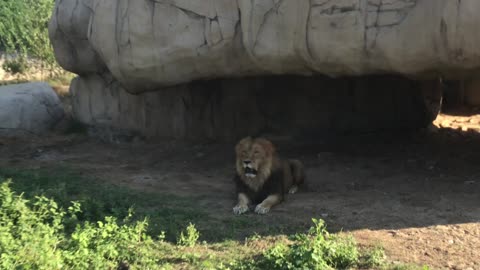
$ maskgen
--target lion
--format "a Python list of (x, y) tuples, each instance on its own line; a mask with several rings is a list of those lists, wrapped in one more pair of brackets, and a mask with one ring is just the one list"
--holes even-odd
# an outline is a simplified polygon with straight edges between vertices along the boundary
[(235, 148), (236, 156), (236, 173), (234, 179), (238, 201), (237, 205), (233, 209), (233, 213), (237, 215), (243, 214), (249, 210), (249, 205), (255, 204), (255, 213), (260, 214), (265, 214), (269, 212), (272, 207), (282, 202), (285, 198), (287, 192), (291, 194), (296, 193), (300, 185), (304, 184), (305, 174), (303, 165), (299, 160), (285, 159), (281, 159), (277, 154), (274, 145), (268, 140), (264, 138), (258, 138), (246, 137), (239, 141)]

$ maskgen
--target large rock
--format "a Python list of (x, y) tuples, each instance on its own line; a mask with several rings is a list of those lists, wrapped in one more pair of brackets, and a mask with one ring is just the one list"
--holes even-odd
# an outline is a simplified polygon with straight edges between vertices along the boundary
[(210, 0), (77, 0), (65, 1), (57, 0), (49, 28), (50, 36), (58, 62), (66, 69), (78, 74), (71, 86), (74, 116), (82, 122), (93, 126), (135, 131), (148, 136), (184, 138), (208, 138), (231, 137), (268, 132), (294, 134), (324, 134), (331, 131), (373, 131), (381, 129), (424, 127), (437, 116), (441, 99), (439, 77), (455, 79), (472, 76), (480, 67), (480, 35), (476, 35), (480, 19), (480, 1), (474, 0)]
[(275, 74), (287, 74), (308, 75), (317, 73), (331, 76), (381, 74), (387, 73), (433, 77), (440, 75), (454, 77), (466, 74), (480, 67), (480, 37), (477, 33), (480, 22), (480, 1), (476, 0), (291, 0), (204, 0), (77, 0), (65, 1), (57, 0), (50, 26), (50, 33), (56, 56), (60, 64), (67, 69), (81, 75), (110, 73), (129, 93), (140, 93), (199, 79)]
[(64, 117), (64, 112), (63, 107), (57, 95), (47, 83), (31, 83), (10, 85), (0, 87), (0, 136), (6, 136), (41, 135), (47, 132)]
[(441, 95), (437, 83), (412, 81), (396, 76), (375, 76), (335, 79), (320, 76), (310, 77), (293, 76), (269, 77), (199, 81), (158, 91), (134, 95), (129, 93), (116, 81), (110, 76), (91, 75), (76, 78), (72, 83), (73, 112), (78, 120), (95, 128), (113, 128), (120, 131), (133, 131), (148, 137), (163, 138), (198, 139), (235, 139), (242, 136), (271, 134), (313, 138), (347, 132), (368, 132), (384, 130), (421, 128), (432, 122), (438, 113)]

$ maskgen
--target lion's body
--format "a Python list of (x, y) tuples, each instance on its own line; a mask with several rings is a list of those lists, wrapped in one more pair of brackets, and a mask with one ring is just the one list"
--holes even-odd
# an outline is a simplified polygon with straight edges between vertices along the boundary
[(299, 185), (303, 184), (305, 176), (303, 166), (301, 162), (297, 160), (292, 160), (282, 159), (278, 156), (272, 143), (267, 140), (261, 138), (255, 139), (249, 138), (245, 138), (238, 143), (236, 147), (236, 174), (234, 178), (236, 186), (236, 193), (239, 201), (234, 210), (235, 214), (240, 214), (248, 210), (248, 204), (257, 204), (255, 212), (263, 214), (268, 212), (270, 208), (284, 200), (286, 192), (294, 193)]

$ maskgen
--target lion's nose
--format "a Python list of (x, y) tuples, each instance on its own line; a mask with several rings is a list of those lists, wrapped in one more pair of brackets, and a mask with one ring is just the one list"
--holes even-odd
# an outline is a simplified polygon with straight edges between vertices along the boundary
[(251, 164), (251, 161), (249, 160), (245, 160), (243, 161), (245, 165), (247, 165)]

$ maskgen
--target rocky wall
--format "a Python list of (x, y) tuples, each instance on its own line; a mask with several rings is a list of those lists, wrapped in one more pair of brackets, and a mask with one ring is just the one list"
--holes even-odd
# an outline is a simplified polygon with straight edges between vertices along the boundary
[(148, 137), (163, 138), (206, 139), (232, 139), (248, 135), (275, 134), (301, 137), (306, 136), (319, 136), (347, 132), (362, 132), (398, 129), (412, 129), (427, 126), (438, 114), (441, 94), (437, 81), (420, 82), (394, 76), (351, 77), (336, 79), (320, 76), (313, 77), (291, 76), (275, 76), (203, 81), (199, 81), (158, 91), (134, 95), (129, 93), (110, 76), (93, 75), (85, 77), (78, 77), (72, 82), (73, 110), (77, 119), (92, 126), (111, 127), (121, 130), (133, 131)]

